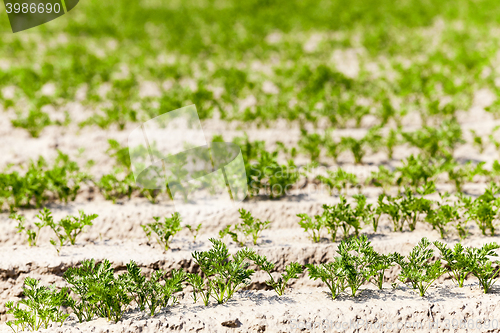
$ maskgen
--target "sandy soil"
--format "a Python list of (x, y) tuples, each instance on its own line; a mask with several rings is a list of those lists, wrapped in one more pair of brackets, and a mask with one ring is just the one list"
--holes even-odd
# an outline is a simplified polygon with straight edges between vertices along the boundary
[[(498, 285), (487, 295), (482, 294), (476, 280), (469, 277), (464, 288), (454, 287), (445, 275), (430, 289), (423, 299), (413, 290), (402, 287), (394, 289), (391, 285), (399, 272), (395, 267), (387, 273), (387, 281), (382, 291), (366, 285), (356, 299), (343, 295), (334, 301), (327, 293), (327, 287), (304, 276), (291, 284), (291, 289), (281, 298), (265, 286), (266, 276), (260, 272), (255, 273), (251, 285), (226, 304), (205, 306), (193, 303), (188, 288), (179, 297), (181, 303), (151, 318), (131, 308), (122, 322), (115, 324), (102, 319), (79, 325), (73, 317), (61, 328), (49, 328), (49, 332), (154, 332), (171, 330), (182, 331), (232, 332), (293, 332), (303, 328), (307, 331), (331, 331), (362, 332), (367, 331), (398, 332), (415, 331), (416, 325), (425, 325), (418, 331), (466, 331), (463, 327), (453, 328), (454, 321), (473, 320), (474, 324), (466, 329), (484, 332), (495, 332), (495, 320), (500, 320), (500, 289)], [(235, 209), (205, 222), (197, 243), (185, 229), (174, 238), (170, 251), (165, 252), (156, 243), (149, 243), (140, 225), (152, 221), (152, 216), (167, 216), (174, 211), (173, 205), (163, 196), (155, 206), (143, 198), (135, 197), (131, 200), (120, 200), (116, 205), (106, 200), (89, 185), (83, 188), (76, 201), (65, 205), (54, 203), (49, 205), (57, 219), (82, 209), (87, 213), (100, 214), (93, 226), (78, 239), (77, 245), (62, 248), (60, 256), (49, 243), (52, 233), (47, 229), (41, 233), (37, 248), (28, 248), (22, 235), (16, 233), (14, 221), (8, 219), (8, 212), (0, 213), (0, 332), (11, 331), (4, 323), (6, 319), (4, 303), (9, 300), (15, 301), (21, 295), (23, 279), (27, 276), (39, 278), (45, 284), (63, 285), (62, 275), (66, 268), (86, 258), (109, 259), (119, 273), (130, 260), (135, 260), (144, 270), (182, 268), (188, 271), (197, 271), (190, 252), (209, 249), (209, 237), (216, 237), (223, 227), (237, 222), (239, 214)], [(309, 183), (305, 189), (297, 189), (294, 195), (278, 200), (258, 198), (243, 202), (240, 206), (251, 211), (256, 218), (272, 221), (270, 229), (265, 231), (255, 249), (277, 263), (278, 271), (291, 261), (303, 263), (318, 263), (330, 260), (335, 254), (337, 243), (332, 243), (325, 237), (320, 244), (313, 244), (298, 224), (297, 213), (319, 214), (322, 204), (338, 202), (338, 198), (314, 192), (314, 186)], [(69, 154), (83, 166), (88, 158), (97, 162), (90, 172), (96, 177), (112, 170), (114, 161), (106, 156), (107, 138), (113, 138), (126, 145), (129, 127), (126, 131), (48, 127), (37, 140), (32, 138), (23, 130), (11, 128), (9, 119), (13, 116), (7, 112), (0, 112), (0, 134), (4, 143), (0, 148), (0, 169), (11, 163), (19, 164), (43, 154), (48, 160), (56, 156), (56, 147)], [(377, 234), (367, 225), (361, 233), (367, 234), (376, 250), (387, 253), (397, 251), (405, 255), (424, 235), (432, 241), (439, 239), (439, 233), (420, 222), (415, 232), (393, 233), (389, 220), (382, 220)], [(398, 147), (393, 161), (387, 161), (384, 153), (367, 156), (365, 166), (355, 166), (350, 155), (346, 153), (341, 156), (342, 167), (363, 177), (376, 169), (381, 163), (394, 167), (413, 151), (405, 147)], [(297, 126), (278, 123), (269, 129), (252, 129), (248, 131), (249, 138), (265, 140), (270, 148), (279, 140), (288, 145), (296, 144), (300, 132)], [(478, 108), (460, 116), (466, 133), (470, 127), (488, 134), (494, 126), (500, 123)], [(227, 140), (242, 133), (234, 123), (228, 125), (211, 120), (203, 124), (207, 138), (221, 132)], [(458, 159), (484, 160), (490, 164), (499, 154), (490, 146), (481, 156), (469, 145), (464, 145), (455, 153)], [(465, 245), (478, 245), (493, 241), (500, 242), (500, 236), (481, 238), (476, 227), (472, 227), (472, 236), (463, 241)], [(465, 185), (469, 194), (478, 194), (486, 185), (480, 181)], [(367, 128), (338, 130), (335, 135), (363, 135)], [(381, 190), (366, 187), (363, 191), (373, 202)], [(32, 221), (38, 210), (22, 210), (28, 221)], [(410, 117), (406, 123), (408, 130), (416, 126)], [(453, 232), (447, 242), (452, 244), (458, 241)], [(451, 185), (440, 183), (439, 189), (451, 189)], [(236, 245), (229, 242), (230, 251), (237, 251)], [(79, 157), (77, 148), (86, 148)], [(192, 215), (200, 213), (194, 208)], [(354, 188), (349, 194), (358, 193)], [(491, 329), (484, 328), (489, 322)]]
[(63, 328), (49, 328), (46, 332), (148, 332), (171, 331), (242, 332), (296, 332), (301, 331), (326, 332), (411, 332), (418, 331), (427, 332), (436, 331), (463, 332), (459, 322), (474, 320), (475, 331), (494, 332), (499, 330), (485, 328), (485, 326), (498, 327), (495, 316), (500, 310), (498, 293), (493, 296), (481, 294), (475, 285), (469, 284), (460, 289), (446, 284), (431, 288), (429, 297), (421, 298), (412, 290), (403, 288), (391, 289), (389, 285), (382, 291), (371, 288), (364, 289), (357, 298), (343, 297), (334, 300), (319, 288), (305, 288), (295, 289), (280, 298), (272, 291), (241, 291), (234, 299), (223, 305), (194, 305), (189, 297), (180, 300), (180, 304), (151, 318), (133, 311), (127, 314), (122, 322), (111, 325), (103, 319), (81, 324), (69, 320)]

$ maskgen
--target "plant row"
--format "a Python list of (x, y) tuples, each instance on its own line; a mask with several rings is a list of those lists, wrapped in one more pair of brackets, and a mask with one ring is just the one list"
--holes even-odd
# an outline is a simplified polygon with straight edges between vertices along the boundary
[[(43, 286), (35, 279), (28, 277), (24, 282), (22, 299), (16, 303), (11, 301), (6, 303), (7, 312), (15, 318), (7, 323), (15, 332), (22, 330), (35, 330), (48, 327), (52, 321), (62, 326), (72, 312), (80, 323), (102, 317), (116, 322), (122, 319), (127, 308), (135, 308), (152, 316), (178, 302), (177, 294), (189, 285), (194, 303), (200, 301), (207, 307), (211, 301), (222, 304), (233, 298), (237, 291), (249, 285), (255, 271), (252, 266), (266, 272), (269, 278), (265, 283), (280, 296), (284, 294), (290, 281), (301, 276), (305, 268), (310, 279), (322, 281), (328, 288), (333, 299), (343, 292), (353, 297), (358, 295), (363, 284), (372, 283), (381, 290), (386, 279), (385, 272), (395, 265), (400, 267), (398, 281), (415, 290), (423, 297), (434, 281), (446, 273), (459, 287), (463, 287), (466, 277), (470, 274), (476, 277), (485, 294), (496, 281), (499, 272), (498, 261), (493, 261), (489, 258), (497, 255), (496, 251), (500, 246), (494, 243), (486, 244), (481, 247), (463, 247), (460, 243), (451, 249), (441, 242), (433, 242), (442, 257), (434, 261), (434, 250), (431, 243), (424, 237), (406, 257), (398, 253), (382, 254), (375, 251), (365, 236), (344, 239), (338, 246), (337, 255), (327, 263), (302, 265), (295, 262), (288, 264), (281, 273), (276, 272), (276, 265), (250, 248), (244, 248), (231, 255), (227, 247), (221, 240), (211, 239), (212, 248), (206, 251), (196, 251), (191, 255), (199, 268), (198, 273), (189, 273), (182, 270), (163, 271), (155, 269), (148, 277), (134, 261), (126, 265), (126, 272), (117, 274), (108, 260), (98, 263), (94, 260), (85, 260), (79, 266), (67, 269), (62, 276), (67, 286), (61, 288)], [(398, 288), (398, 284), (394, 281), (393, 288)]]
[[(292, 188), (296, 188), (299, 180), (304, 179), (308, 182), (318, 182), (326, 186), (332, 195), (334, 190), (340, 192), (350, 187), (360, 187), (364, 185), (370, 185), (380, 187), (386, 192), (393, 186), (400, 188), (408, 186), (414, 189), (430, 181), (444, 180), (453, 184), (457, 192), (462, 192), (464, 183), (472, 181), (476, 177), (482, 177), (488, 181), (498, 181), (500, 177), (500, 165), (499, 161), (494, 161), (491, 170), (484, 168), (484, 161), (476, 164), (470, 162), (462, 165), (452, 158), (452, 149), (441, 148), (444, 144), (439, 139), (426, 154), (413, 154), (402, 160), (402, 165), (392, 170), (380, 165), (379, 170), (362, 180), (355, 175), (346, 171), (339, 167), (335, 170), (324, 170), (315, 160), (321, 154), (319, 150), (311, 154), (311, 163), (298, 168), (292, 157), (296, 156), (297, 149), (290, 149), (278, 142), (277, 149), (271, 152), (266, 150), (264, 141), (249, 141), (248, 137), (242, 137), (234, 140), (241, 148), (244, 159), (250, 195), (264, 194), (272, 198), (280, 197), (288, 194)], [(378, 140), (374, 139), (375, 134), (369, 133), (364, 140), (364, 144), (373, 144)], [(321, 144), (311, 139), (307, 145), (312, 149), (320, 149)], [(416, 142), (429, 142), (428, 138), (416, 139)], [(286, 164), (280, 163), (280, 158), (289, 158)], [(354, 155), (364, 156), (364, 153), (355, 152)], [(428, 137), (435, 138), (431, 132)], [(353, 138), (348, 139), (353, 142)]]
[[(416, 188), (430, 181), (445, 177), (450, 182), (454, 184), (457, 192), (461, 192), (465, 183), (477, 176), (493, 182), (500, 180), (500, 163), (495, 160), (491, 170), (485, 169), (483, 162), (477, 164), (469, 163), (460, 165), (448, 155), (431, 151), (428, 155), (411, 155), (403, 161), (401, 166), (392, 171), (383, 166), (361, 182), (358, 177), (339, 168), (334, 171), (328, 170), (324, 173), (318, 174), (321, 170), (315, 161), (301, 168), (297, 167), (291, 158), (285, 165), (279, 162), (281, 156), (293, 157), (296, 153), (296, 149), (288, 149), (282, 144), (278, 144), (278, 149), (272, 152), (266, 151), (263, 140), (250, 142), (246, 136), (234, 140), (241, 148), (245, 163), (249, 193), (250, 196), (267, 195), (271, 198), (278, 198), (289, 194), (291, 189), (296, 188), (300, 179), (304, 179), (308, 182), (323, 184), (331, 193), (345, 191), (350, 187), (359, 187), (364, 184), (381, 187), (386, 192), (395, 184), (400, 188), (406, 186)], [(69, 201), (74, 200), (83, 182), (93, 182), (107, 200), (114, 201), (126, 197), (130, 198), (135, 193), (155, 203), (162, 191), (155, 189), (145, 189), (138, 186), (132, 173), (128, 149), (114, 140), (109, 140), (108, 155), (116, 160), (116, 169), (97, 180), (81, 170), (75, 162), (70, 160), (68, 156), (59, 151), (53, 166), (49, 167), (46, 161), (41, 157), (36, 161), (31, 161), (26, 172), (22, 175), (17, 171), (0, 173), (0, 207), (8, 206), (11, 212), (19, 208), (39, 207), (51, 200)], [(309, 147), (321, 147), (312, 138)], [(365, 142), (375, 142), (376, 140), (372, 138)], [(223, 140), (220, 136), (213, 140)], [(171, 197), (170, 191), (165, 192)]]
[[(405, 132), (398, 128), (389, 130), (387, 134), (382, 135), (382, 127), (378, 126), (370, 128), (366, 134), (360, 138), (348, 136), (342, 136), (339, 140), (335, 140), (332, 134), (333, 130), (327, 130), (324, 134), (310, 133), (303, 129), (301, 131), (301, 137), (298, 143), (300, 151), (309, 156), (312, 161), (318, 161), (322, 153), (337, 162), (340, 154), (344, 151), (350, 152), (356, 164), (361, 164), (364, 156), (369, 152), (373, 154), (383, 151), (389, 160), (393, 159), (394, 149), (401, 144), (417, 149), (424, 158), (438, 157), (452, 159), (453, 154), (459, 145), (466, 143), (460, 126), (454, 119), (441, 123), (438, 127), (425, 126), (418, 130)], [(474, 130), (470, 130), (473, 145), (482, 154), (489, 143), (499, 149), (500, 143), (495, 137), (495, 133), (499, 130), (500, 126), (495, 126), (486, 139)]]
[[(300, 61), (294, 70), (283, 70), (276, 73), (275, 84), (281, 87), (278, 96), (270, 96), (261, 90), (267, 78), (252, 80), (256, 73), (248, 68), (244, 70), (224, 63), (220, 61), (215, 71), (204, 70), (202, 78), (193, 78), (190, 69), (168, 67), (159, 71), (174, 75), (172, 86), (166, 91), (161, 91), (161, 97), (140, 98), (138, 91), (140, 80), (135, 76), (119, 79), (110, 77), (109, 71), (118, 64), (116, 59), (103, 62), (93, 56), (85, 60), (98, 66), (110, 66), (104, 72), (93, 76), (98, 80), (104, 74), (103, 82), (87, 82), (90, 90), (84, 103), (91, 104), (107, 101), (111, 106), (103, 107), (102, 113), (98, 113), (79, 123), (81, 127), (91, 125), (107, 128), (114, 124), (123, 131), (127, 122), (137, 122), (181, 107), (190, 101), (198, 106), (200, 118), (204, 119), (211, 118), (217, 109), (223, 119), (256, 123), (282, 118), (302, 124), (326, 122), (335, 127), (347, 127), (353, 120), (356, 127), (360, 127), (363, 118), (369, 115), (376, 116), (379, 126), (384, 126), (391, 120), (400, 125), (403, 117), (408, 114), (407, 110), (393, 106), (389, 96), (394, 93), (368, 83), (366, 78), (360, 79), (350, 78), (326, 64), (315, 65)], [(43, 128), (52, 124), (66, 125), (71, 121), (67, 113), (64, 121), (53, 121), (42, 108), (47, 105), (59, 105), (61, 100), (54, 97), (41, 96), (30, 88), (30, 106), (25, 114), (18, 112), (18, 118), (11, 121), (14, 126), (24, 128), (34, 137), (38, 136)], [(413, 105), (413, 102), (406, 101), (418, 109), (424, 124), (429, 118), (446, 119), (454, 119), (456, 110), (460, 106), (466, 109), (469, 103), (450, 102), (441, 107), (437, 97), (422, 94), (421, 98), (429, 102), (424, 105)], [(42, 87), (37, 84), (23, 82), (42, 78), (31, 70), (18, 72), (17, 84), (23, 88)], [(241, 112), (236, 112), (240, 100), (248, 96), (250, 92), (261, 101), (254, 107), (247, 107)], [(104, 97), (97, 93), (98, 86), (105, 82), (113, 87)], [(179, 80), (180, 76), (196, 82), (196, 90), (183, 84)], [(356, 102), (360, 96), (371, 99), (371, 106), (360, 105)], [(13, 99), (5, 99), (2, 105), (6, 108), (17, 106)], [(57, 94), (63, 94), (75, 90), (74, 85), (63, 89), (57, 89)], [(141, 106), (140, 111), (126, 106), (132, 101)], [(299, 103), (291, 109), (288, 105), (291, 99), (299, 99)], [(219, 84), (222, 92), (218, 94), (213, 90), (213, 86)], [(463, 92), (463, 99), (470, 100), (470, 92)], [(422, 80), (419, 75), (414, 75), (411, 79), (418, 81)], [(403, 71), (397, 66), (394, 71)], [(187, 67), (184, 63), (177, 67)], [(436, 79), (429, 76), (428, 81)], [(54, 79), (50, 74), (46, 78)]]
[(425, 222), (430, 224), (434, 230), (438, 230), (442, 239), (450, 233), (449, 227), (453, 227), (461, 240), (469, 235), (468, 221), (474, 221), (483, 235), (494, 236), (497, 222), (500, 217), (500, 198), (496, 195), (500, 194), (500, 188), (493, 183), (483, 194), (474, 199), (463, 195), (459, 196), (457, 201), (450, 201), (447, 193), (441, 196), (441, 200), (437, 201), (425, 198), (424, 195), (431, 193), (433, 188), (420, 188), (415, 196), (412, 191), (408, 190), (401, 196), (395, 197), (381, 193), (376, 204), (367, 204), (366, 198), (363, 194), (353, 195), (356, 205), (347, 202), (345, 197), (341, 195), (339, 204), (331, 205), (323, 205), (323, 213), (312, 217), (307, 214), (297, 214), (301, 218), (300, 225), (306, 232), (310, 233), (313, 242), (320, 242), (322, 230), (327, 229), (332, 241), (335, 243), (339, 230), (344, 238), (349, 237), (353, 232), (356, 236), (364, 225), (371, 225), (376, 233), (381, 218), (384, 217), (392, 221), (394, 233), (406, 230), (414, 231), (418, 222)]
[(27, 241), (29, 246), (37, 246), (37, 242), (41, 231), (43, 228), (48, 227), (54, 232), (55, 238), (50, 239), (50, 243), (56, 248), (58, 254), (61, 247), (68, 245), (75, 245), (77, 236), (79, 236), (84, 230), (86, 226), (93, 226), (93, 221), (99, 216), (96, 214), (87, 215), (81, 209), (78, 216), (69, 215), (56, 222), (53, 217), (51, 211), (45, 207), (36, 217), (39, 220), (30, 225), (26, 225), (26, 218), (19, 214), (12, 213), (9, 218), (16, 220), (18, 224), (16, 227), (17, 231), (26, 235)]
[[(300, 219), (299, 224), (315, 243), (320, 242), (326, 229), (332, 242), (336, 242), (339, 238), (346, 239), (352, 235), (357, 236), (366, 225), (372, 226), (373, 232), (377, 232), (380, 220), (384, 218), (392, 222), (394, 232), (414, 231), (419, 222), (429, 223), (433, 229), (439, 231), (441, 238), (447, 237), (453, 228), (460, 239), (465, 239), (469, 234), (469, 222), (474, 221), (483, 235), (495, 235), (496, 225), (500, 215), (500, 188), (492, 183), (483, 194), (474, 199), (461, 194), (456, 201), (451, 201), (448, 194), (441, 195), (438, 201), (424, 197), (435, 190), (433, 183), (427, 183), (426, 187), (417, 188), (417, 196), (409, 188), (399, 196), (381, 194), (375, 204), (368, 204), (366, 196), (359, 194), (353, 196), (355, 201), (351, 203), (341, 194), (339, 203), (331, 205), (324, 204), (322, 213), (314, 216), (303, 213), (297, 215)], [(29, 246), (36, 246), (41, 229), (49, 226), (57, 237), (50, 241), (56, 248), (58, 252), (63, 245), (74, 244), (78, 235), (97, 218), (97, 214), (87, 215), (81, 210), (79, 217), (67, 216), (56, 223), (53, 218), (49, 209), (45, 208), (35, 217), (39, 220), (30, 225), (25, 225), (26, 218), (18, 214), (11, 214), (11, 218), (18, 221), (17, 229), (19, 233), (25, 233)], [(192, 234), (194, 243), (203, 225), (183, 225), (180, 213), (173, 213), (171, 217), (165, 217), (162, 222), (160, 217), (153, 217), (154, 222), (141, 225), (150, 242), (154, 237), (163, 250), (168, 251), (171, 241), (178, 232), (185, 228)], [(218, 234), (222, 240), (228, 235), (236, 245), (244, 247), (250, 239), (255, 246), (262, 232), (270, 227), (271, 221), (262, 221), (244, 209), (239, 209), (241, 223), (227, 225)]]
[[(38, 220), (27, 225), (25, 217), (19, 214), (11, 213), (10, 218), (15, 220), (19, 223), (16, 227), (17, 231), (25, 235), (29, 246), (37, 246), (39, 236), (42, 229), (48, 227), (53, 231), (56, 238), (51, 239), (50, 243), (55, 246), (59, 254), (61, 246), (70, 245), (75, 245), (77, 236), (81, 234), (87, 226), (93, 226), (93, 221), (99, 216), (96, 214), (88, 215), (81, 211), (78, 217), (68, 215), (55, 223), (52, 213), (49, 209), (45, 208), (34, 217)], [(160, 217), (153, 217), (154, 222), (143, 224), (141, 226), (149, 241), (154, 238), (165, 251), (169, 250), (170, 244), (174, 236), (183, 229), (187, 229), (193, 237), (194, 243), (202, 227), (202, 224), (194, 225), (186, 224), (181, 227), (182, 219), (179, 213), (176, 212), (162, 221)], [(270, 221), (263, 222), (259, 219), (253, 217), (250, 212), (240, 208), (240, 213), (241, 223), (234, 225), (229, 225), (219, 232), (220, 238), (230, 235), (233, 241), (240, 246), (244, 246), (250, 236), (254, 245), (257, 245), (257, 241), (263, 230), (269, 227)]]
[[(75, 245), (77, 237), (84, 231), (87, 226), (92, 226), (94, 220), (99, 216), (96, 214), (87, 215), (81, 209), (78, 216), (69, 215), (56, 222), (53, 217), (51, 211), (46, 207), (35, 216), (37, 220), (30, 224), (26, 224), (26, 217), (15, 213), (11, 214), (10, 218), (18, 222), (16, 228), (18, 233), (23, 233), (29, 246), (37, 246), (38, 241), (41, 230), (47, 227), (51, 229), (56, 237), (49, 241), (56, 249), (58, 253), (63, 246), (70, 245)], [(181, 217), (179, 213), (175, 213), (170, 217), (165, 217), (163, 222), (160, 221), (160, 217), (153, 217), (154, 222), (141, 225), (146, 235), (150, 241), (154, 236), (159, 244), (167, 251), (173, 237), (180, 231), (185, 228), (192, 234), (194, 243), (202, 227), (201, 223), (196, 226), (187, 224), (181, 227)], [(255, 221), (261, 222), (253, 218), (248, 211), (241, 210), (242, 215), (247, 216), (247, 229), (254, 227)], [(271, 223), (267, 220), (267, 224)]]
[(50, 169), (44, 157), (39, 157), (37, 161), (31, 161), (28, 165), (27, 170), (22, 176), (17, 170), (9, 173), (0, 173), (0, 210), (5, 204), (13, 211), (18, 208), (24, 208), (31, 207), (34, 203), (38, 208), (50, 199), (54, 199), (66, 202), (74, 200), (82, 183), (90, 178), (87, 174), (81, 171), (76, 162), (70, 160), (68, 156), (59, 151), (54, 163)]

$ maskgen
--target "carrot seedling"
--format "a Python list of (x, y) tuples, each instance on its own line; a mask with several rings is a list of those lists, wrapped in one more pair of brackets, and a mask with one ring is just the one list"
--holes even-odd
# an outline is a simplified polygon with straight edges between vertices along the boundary
[(97, 263), (93, 259), (83, 261), (81, 267), (70, 267), (63, 275), (66, 282), (71, 285), (71, 290), (77, 295), (76, 299), (71, 299), (69, 306), (78, 318), (80, 322), (93, 320), (95, 316), (106, 318), (116, 322), (121, 320), (126, 307), (129, 305), (132, 299), (128, 294), (122, 280), (114, 277), (114, 270), (108, 260), (105, 260), (101, 263)]
[(39, 281), (31, 277), (27, 277), (24, 282), (23, 291), (24, 298), (20, 300), (16, 305), (11, 301), (6, 303), (7, 313), (14, 315), (14, 320), (5, 322), (14, 332), (29, 330), (32, 331), (37, 331), (43, 328), (47, 329), (50, 322), (57, 322), (62, 326), (64, 322), (70, 315), (63, 312), (63, 306), (67, 305), (69, 298), (68, 288), (63, 288), (57, 292), (54, 286), (48, 287), (40, 286)]
[(281, 276), (276, 279), (271, 273), (275, 268), (275, 264), (267, 260), (266, 256), (262, 256), (255, 253), (251, 253), (249, 257), (260, 269), (265, 271), (269, 276), (269, 280), (265, 281), (267, 285), (273, 288), (273, 289), (279, 296), (283, 295), (286, 287), (290, 279), (297, 279), (299, 274), (303, 272), (303, 266), (296, 262), (289, 263), (285, 268), (285, 272)]
[(447, 271), (445, 268), (441, 266), (441, 262), (439, 259), (432, 263), (430, 261), (433, 256), (434, 251), (430, 246), (431, 244), (427, 238), (422, 238), (420, 242), (414, 247), (408, 256), (406, 261), (402, 255), (396, 254), (395, 260), (400, 265), (401, 269), (399, 280), (404, 283), (410, 285), (414, 289), (418, 289), (421, 297), (424, 297), (425, 293), (435, 280)]
[(343, 273), (345, 278), (346, 286), (350, 288), (352, 297), (356, 296), (357, 291), (364, 282), (370, 279), (370, 276), (372, 272), (370, 266), (375, 256), (375, 252), (366, 237), (366, 235), (358, 238), (354, 237), (344, 240), (339, 244), (337, 252), (340, 256)]
[(311, 217), (304, 213), (296, 215), (302, 219), (299, 221), (299, 225), (303, 228), (305, 232), (309, 232), (310, 236), (314, 243), (319, 243), (321, 238), (321, 229), (325, 226), (324, 217), (319, 215), (315, 215), (315, 221), (313, 221)]
[(190, 225), (187, 225), (185, 226), (190, 232), (193, 236), (193, 243), (196, 242), (196, 239), (198, 235), (200, 230), (201, 230), (202, 225), (201, 223), (195, 228)]
[(167, 251), (168, 251), (170, 243), (172, 239), (178, 232), (182, 230), (181, 223), (181, 217), (179, 213), (175, 211), (170, 218), (165, 217), (164, 222), (160, 222), (160, 217), (153, 217), (156, 222), (145, 224), (147, 225), (141, 225), (149, 240), (151, 240), (152, 233), (156, 234), (156, 238), (158, 243)]
[(325, 138), (317, 133), (308, 133), (306, 129), (301, 129), (301, 137), (298, 143), (299, 147), (303, 152), (308, 154), (311, 160), (312, 161), (316, 161), (320, 158), (321, 150), (325, 143)]
[(86, 226), (92, 226), (93, 222), (98, 216), (97, 214), (87, 215), (81, 210), (79, 210), (80, 215), (79, 217), (71, 216), (67, 216), (56, 223), (51, 218), (47, 224), (54, 232), (58, 240), (58, 244), (55, 239), (51, 239), (51, 244), (55, 246), (59, 253), (58, 245), (61, 247), (68, 244), (75, 245), (77, 236), (81, 234)]
[(319, 279), (328, 286), (332, 298), (335, 299), (344, 288), (344, 279), (345, 277), (340, 257), (335, 257), (333, 262), (316, 265), (310, 264), (305, 264), (308, 271), (309, 278), (315, 280)]
[(35, 226), (36, 226), (36, 230), (28, 229), (25, 225), (26, 218), (18, 214), (11, 214), (10, 218), (18, 221), (18, 225), (16, 227), (19, 233), (25, 232), (27, 236), (27, 240), (30, 247), (32, 246), (36, 246), (41, 229), (46, 226), (49, 225), (52, 220), (50, 209), (45, 208), (36, 216), (41, 222), (34, 222)]
[(182, 282), (187, 278), (185, 272), (181, 270), (172, 270), (172, 278), (166, 278), (166, 272), (161, 270), (153, 272), (148, 280), (141, 272), (141, 270), (133, 260), (127, 266), (127, 273), (119, 275), (119, 281), (123, 282), (125, 288), (136, 302), (140, 310), (143, 311), (147, 308), (150, 316), (154, 316), (157, 312), (159, 308), (165, 308), (178, 302), (174, 294), (183, 290)]
[[(251, 236), (253, 245), (257, 245), (258, 238), (259, 238), (263, 230), (268, 229), (271, 222), (267, 221), (262, 222), (261, 220), (253, 217), (250, 212), (243, 209), (239, 210), (240, 215), (241, 223), (233, 226), (229, 225), (219, 232), (220, 239), (226, 235), (230, 235), (233, 241), (235, 242), (240, 246), (244, 246), (246, 243), (247, 236)], [(242, 235), (242, 239), (238, 238)]]
[(201, 276), (195, 273), (188, 273), (187, 278), (188, 283), (193, 287), (192, 296), (195, 304), (199, 298), (201, 298), (205, 306), (208, 306), (210, 300), (211, 292), (211, 283), (209, 279), (205, 279)]
[(235, 254), (231, 256), (225, 244), (220, 240), (212, 238), (210, 240), (213, 246), (210, 250), (201, 252), (196, 251), (191, 255), (197, 264), (198, 264), (203, 275), (204, 282), (200, 283), (199, 279), (188, 279), (197, 284), (192, 286), (202, 293), (208, 292), (212, 298), (216, 300), (218, 304), (224, 303), (231, 299), (236, 291), (249, 284), (250, 279), (255, 271), (247, 268), (251, 265), (247, 260), (251, 255), (251, 250), (247, 249), (241, 249)]
[(360, 222), (364, 216), (358, 216), (356, 212), (347, 201), (347, 200), (344, 196), (340, 196), (340, 202), (335, 205), (323, 205), (324, 212), (323, 213), (324, 219), (324, 223), (327, 228), (332, 236), (332, 241), (335, 242), (337, 230), (340, 227), (342, 231), (342, 236), (344, 239), (348, 238), (350, 234), (352, 229), (354, 229), (354, 235), (357, 237), (361, 228)]
[(465, 249), (461, 243), (456, 244), (453, 249), (449, 249), (445, 244), (435, 240), (434, 244), (441, 254), (442, 259), (446, 262), (449, 269), (448, 273), (451, 278), (458, 286), (458, 287), (462, 288), (465, 280), (469, 272), (470, 272), (468, 262), (467, 254)]
[(385, 271), (394, 265), (394, 255), (385, 255), (377, 253), (373, 248), (365, 235), (358, 237), (352, 237), (341, 242), (337, 251), (340, 256), (343, 269), (346, 286), (350, 288), (352, 296), (355, 296), (360, 287), (366, 282), (370, 281), (380, 289), (382, 289), (384, 280)]
[(493, 261), (488, 258), (490, 257), (499, 255), (494, 251), (500, 247), (497, 243), (488, 243), (479, 248), (471, 247), (466, 249), (466, 253), (467, 269), (478, 279), (480, 284), (483, 289), (484, 293), (488, 293), (492, 286), (498, 279), (498, 275), (500, 271), (500, 261)]

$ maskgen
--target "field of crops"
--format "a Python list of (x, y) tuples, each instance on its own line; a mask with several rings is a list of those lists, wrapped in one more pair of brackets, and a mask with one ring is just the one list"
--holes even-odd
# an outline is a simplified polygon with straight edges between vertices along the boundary
[[(145, 332), (172, 331), (243, 332), (364, 332), (465, 331), (496, 332), (500, 326), (500, 185), (500, 5), (490, 0), (468, 1), (307, 0), (264, 0), (86, 1), (58, 20), (14, 35), (2, 10), (0, 17), (0, 260), (0, 332), (46, 329), (50, 332)], [(142, 123), (167, 112), (195, 104), (206, 139), (211, 142), (231, 142), (241, 147), (249, 193), (237, 206), (198, 224), (204, 210), (193, 201), (187, 215), (177, 215), (170, 190), (145, 189), (136, 184), (128, 147), (129, 134)], [(164, 140), (180, 146), (184, 132), (166, 130)]]

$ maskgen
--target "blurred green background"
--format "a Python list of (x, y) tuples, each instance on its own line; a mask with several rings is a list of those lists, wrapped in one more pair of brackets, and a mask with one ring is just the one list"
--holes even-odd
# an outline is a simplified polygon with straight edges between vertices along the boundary
[[(10, 32), (6, 12), (0, 14), (0, 105), (5, 110), (13, 110), (27, 126), (43, 126), (51, 121), (43, 111), (43, 105), (52, 105), (63, 114), (75, 100), (96, 110), (96, 116), (79, 122), (81, 126), (92, 125), (123, 128), (127, 122), (145, 119), (193, 103), (197, 104), (201, 118), (220, 117), (228, 120), (249, 121), (265, 124), (277, 118), (316, 124), (327, 122), (330, 126), (345, 127), (353, 117), (359, 127), (362, 117), (372, 113), (382, 124), (414, 111), (420, 113), (425, 123), (436, 114), (453, 116), (456, 111), (470, 109), (475, 91), (487, 88), (497, 96), (500, 83), (495, 81), (500, 64), (499, 55), (500, 7), (498, 2), (489, 0), (423, 1), (354, 0), (349, 2), (337, 0), (244, 0), (111, 1), (83, 0), (75, 9), (59, 19), (15, 35)], [(42, 88), (48, 84), (55, 86), (55, 91), (47, 94)], [(496, 101), (488, 110), (497, 113)]]

